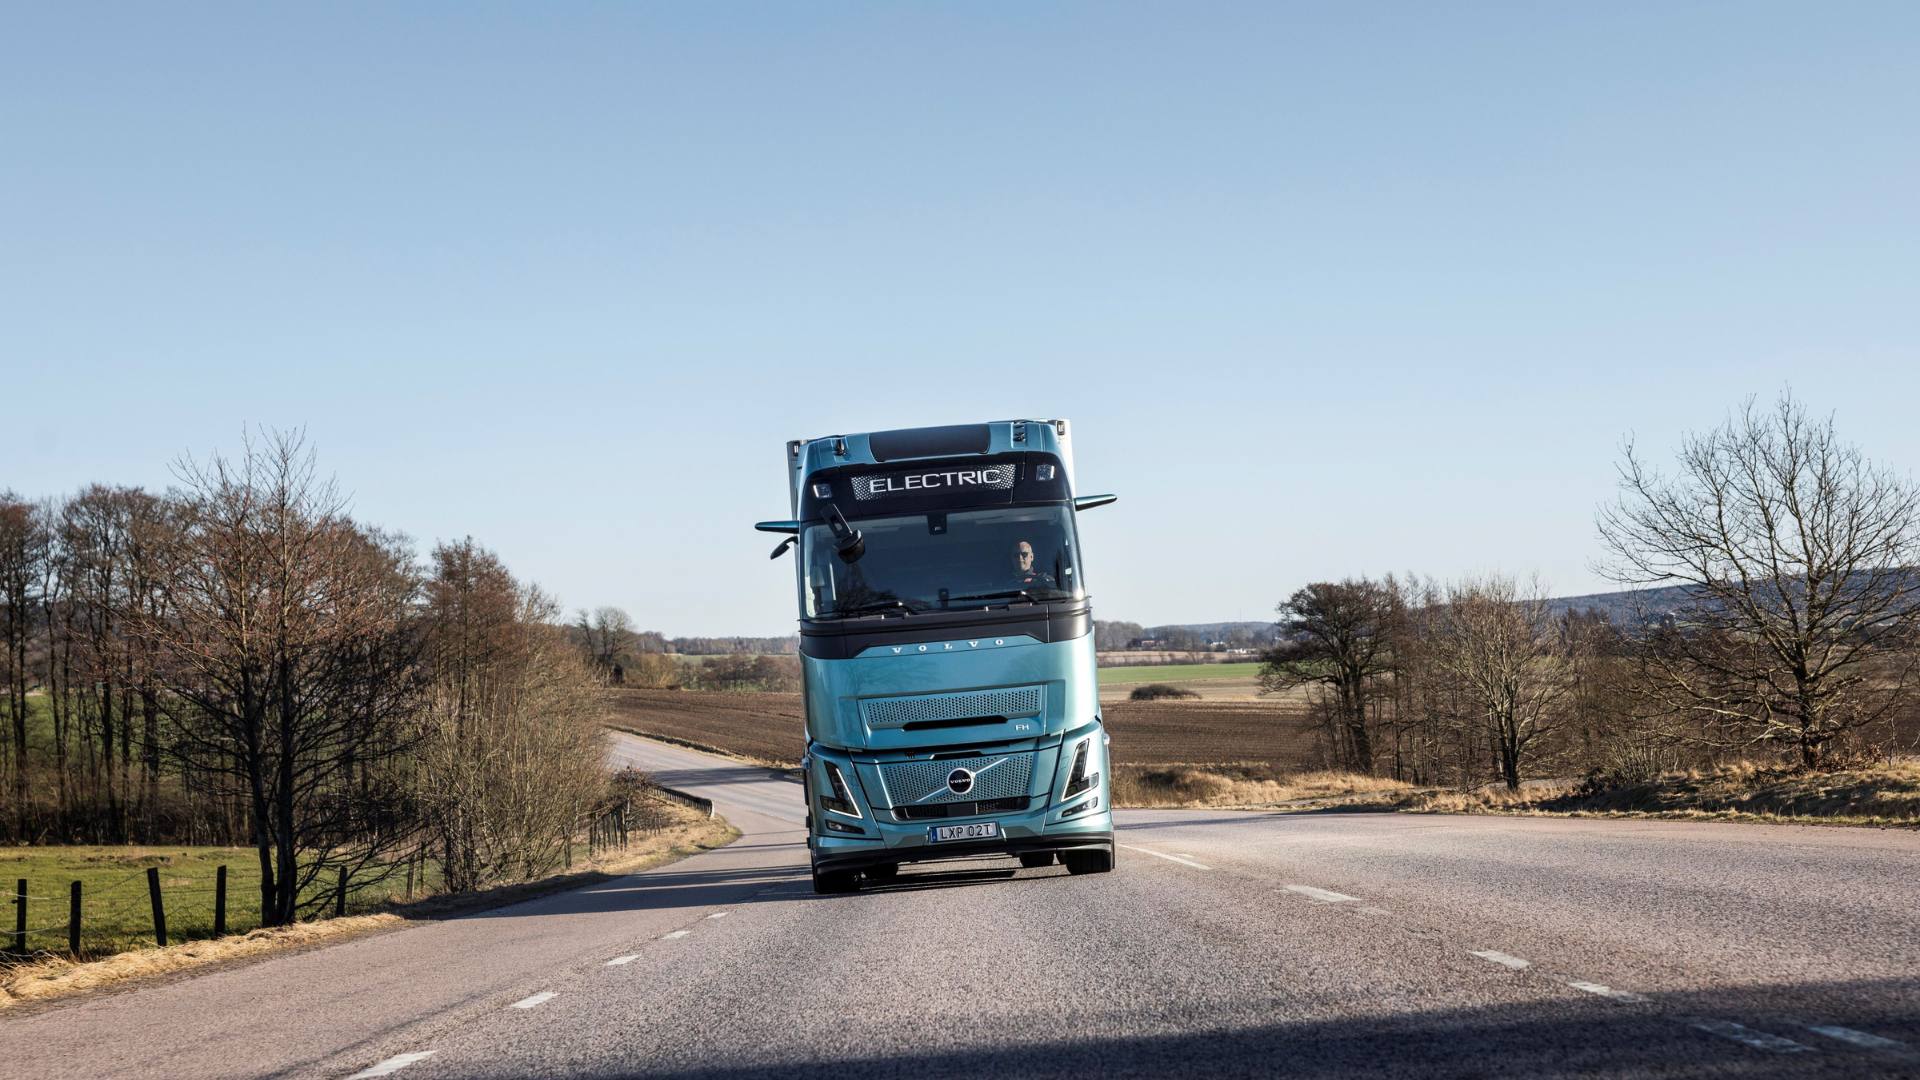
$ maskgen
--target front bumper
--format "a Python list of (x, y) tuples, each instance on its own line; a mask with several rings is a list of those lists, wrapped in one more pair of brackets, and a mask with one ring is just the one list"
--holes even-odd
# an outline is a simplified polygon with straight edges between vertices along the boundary
[(813, 867), (823, 871), (861, 868), (875, 865), (1094, 849), (1111, 850), (1114, 843), (1111, 811), (1103, 810), (1061, 820), (1059, 806), (1049, 806), (1028, 811), (965, 820), (997, 822), (1002, 835), (996, 840), (934, 843), (928, 839), (928, 823), (862, 822), (870, 836), (859, 837), (817, 834), (811, 840)]

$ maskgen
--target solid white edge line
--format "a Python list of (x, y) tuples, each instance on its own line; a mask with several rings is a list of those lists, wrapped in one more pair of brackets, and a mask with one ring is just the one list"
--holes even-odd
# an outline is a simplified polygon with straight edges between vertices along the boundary
[(1906, 1043), (1872, 1034), (1834, 1025), (1808, 1025), (1809, 1030), (1830, 1038), (1864, 1048), (1880, 1050), (1907, 1050)]
[(532, 1009), (555, 998), (557, 994), (551, 991), (542, 991), (514, 1003), (509, 1007), (517, 1009)]
[(1284, 887), (1289, 891), (1323, 903), (1332, 903), (1357, 902), (1359, 898), (1311, 886), (1289, 884)]
[(676, 940), (690, 935), (692, 931), (683, 929), (670, 932), (661, 936), (661, 940)]
[(605, 966), (620, 966), (628, 964), (639, 958), (639, 954), (629, 954), (611, 959), (606, 962)]
[(1641, 1003), (1647, 1000), (1644, 996), (1637, 994), (1586, 981), (1570, 981), (1565, 984), (1577, 990), (1627, 1003)]
[(1163, 853), (1132, 845), (1121, 844), (1117, 846), (1130, 850), (1136, 851), (1193, 868), (1203, 870), (1211, 870), (1212, 868), (1208, 866), (1184, 857)]
[(728, 911), (721, 911), (705, 916), (709, 920), (727, 917), (732, 912)]
[(393, 1056), (347, 1078), (347, 1080), (368, 1080), (389, 1075), (409, 1065), (433, 1055), (436, 1051), (426, 1050)]
[(1515, 970), (1525, 969), (1531, 966), (1530, 961), (1494, 950), (1473, 951), (1472, 955)]
[(1812, 1052), (1812, 1048), (1784, 1037), (1752, 1029), (1730, 1021), (1694, 1021), (1691, 1026), (1697, 1029), (1738, 1042), (1753, 1048), (1780, 1053)]

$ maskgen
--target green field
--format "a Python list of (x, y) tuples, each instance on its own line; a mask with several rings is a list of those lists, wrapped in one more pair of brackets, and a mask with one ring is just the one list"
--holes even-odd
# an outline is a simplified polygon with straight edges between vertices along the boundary
[[(164, 846), (44, 846), (40, 847), (0, 847), (0, 893), (11, 899), (20, 879), (27, 879), (29, 950), (64, 951), (67, 943), (71, 881), (83, 883), (82, 944), (87, 954), (100, 955), (155, 944), (146, 869), (157, 866), (170, 942), (212, 936), (217, 866), (228, 866), (227, 932), (242, 932), (259, 927), (259, 868), (252, 848)], [(349, 914), (375, 910), (406, 892), (403, 874), (348, 896)], [(0, 944), (9, 944), (16, 914), (10, 902), (1, 909)], [(428, 876), (437, 880), (437, 869), (429, 865)]]
[(1201, 682), (1235, 680), (1248, 681), (1256, 679), (1262, 665), (1257, 661), (1211, 664), (1136, 665), (1104, 667), (1098, 668), (1098, 678), (1101, 685), (1128, 686), (1155, 683), (1183, 684)]

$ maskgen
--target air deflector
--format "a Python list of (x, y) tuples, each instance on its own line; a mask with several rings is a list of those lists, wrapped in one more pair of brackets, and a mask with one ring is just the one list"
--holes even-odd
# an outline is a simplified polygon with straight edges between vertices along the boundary
[(990, 446), (989, 426), (985, 424), (973, 424), (876, 432), (869, 435), (869, 449), (876, 461), (986, 453)]

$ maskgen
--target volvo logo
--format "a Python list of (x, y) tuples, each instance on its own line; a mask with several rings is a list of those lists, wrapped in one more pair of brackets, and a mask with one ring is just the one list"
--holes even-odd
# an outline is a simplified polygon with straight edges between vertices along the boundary
[(946, 783), (950, 791), (957, 795), (964, 795), (970, 791), (974, 785), (974, 774), (966, 769), (962, 768), (956, 768), (948, 775)]

